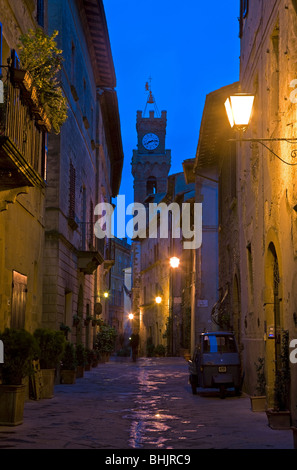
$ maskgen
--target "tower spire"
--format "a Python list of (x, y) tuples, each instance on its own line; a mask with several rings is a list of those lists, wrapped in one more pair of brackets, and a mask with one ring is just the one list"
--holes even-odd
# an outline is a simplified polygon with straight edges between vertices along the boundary
[(151, 85), (152, 79), (150, 76), (148, 82), (146, 82), (145, 87), (146, 92), (148, 92), (148, 94), (145, 108), (144, 112), (144, 116), (145, 116), (147, 109), (148, 105), (154, 105), (154, 107), (157, 117), (160, 117), (160, 114), (157, 106), (156, 101), (152, 92)]

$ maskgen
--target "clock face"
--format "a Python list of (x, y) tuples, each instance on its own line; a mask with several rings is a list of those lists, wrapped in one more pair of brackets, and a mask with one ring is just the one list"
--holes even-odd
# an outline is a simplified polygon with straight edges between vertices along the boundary
[(144, 147), (148, 150), (152, 150), (156, 149), (159, 145), (159, 137), (155, 134), (151, 133), (144, 135), (142, 142)]

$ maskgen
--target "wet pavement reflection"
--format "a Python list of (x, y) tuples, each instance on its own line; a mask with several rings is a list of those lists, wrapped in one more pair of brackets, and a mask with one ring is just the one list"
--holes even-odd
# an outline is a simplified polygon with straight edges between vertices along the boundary
[(56, 385), (54, 398), (49, 400), (29, 401), (25, 403), (24, 424), (16, 428), (8, 428), (0, 427), (0, 449), (160, 449), (293, 449), (292, 431), (273, 431), (268, 427), (266, 413), (252, 413), (248, 396), (235, 397), (231, 392), (224, 400), (220, 399), (218, 393), (203, 393), (193, 396), (188, 381), (187, 362), (182, 358), (141, 358), (135, 363), (130, 360), (111, 358), (110, 362), (84, 373), (84, 378), (77, 379), (75, 385)]

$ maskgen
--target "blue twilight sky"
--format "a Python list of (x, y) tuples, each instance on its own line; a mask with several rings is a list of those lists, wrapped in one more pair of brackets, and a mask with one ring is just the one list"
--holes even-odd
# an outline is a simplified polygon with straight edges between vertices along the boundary
[(168, 120), (167, 129), (166, 148), (172, 151), (172, 164), (171, 173), (182, 172), (182, 160), (195, 157), (206, 94), (239, 80), (239, 57), (240, 53), (239, 26), (239, 0), (214, 0), (210, 2), (202, 0), (103, 0), (107, 21), (117, 80), (117, 88), (124, 154), (124, 165), (122, 183), (120, 194), (126, 195), (126, 205), (133, 203), (133, 178), (131, 174), (131, 162), (133, 150), (137, 147), (136, 118), (137, 109), (144, 111), (147, 98), (145, 84), (151, 76), (151, 86), (159, 111), (166, 110)]

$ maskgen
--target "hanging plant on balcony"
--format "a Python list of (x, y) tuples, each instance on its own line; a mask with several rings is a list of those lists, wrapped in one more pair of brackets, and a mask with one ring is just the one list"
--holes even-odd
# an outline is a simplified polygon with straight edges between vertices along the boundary
[(57, 44), (55, 40), (58, 34), (56, 30), (52, 36), (47, 36), (40, 28), (35, 31), (30, 30), (25, 34), (20, 37), (19, 54), (21, 68), (29, 72), (32, 78), (33, 83), (36, 88), (41, 105), (42, 105), (55, 133), (59, 133), (61, 127), (67, 119), (67, 101), (63, 93), (59, 77), (62, 66), (63, 59), (61, 50), (57, 48)]

